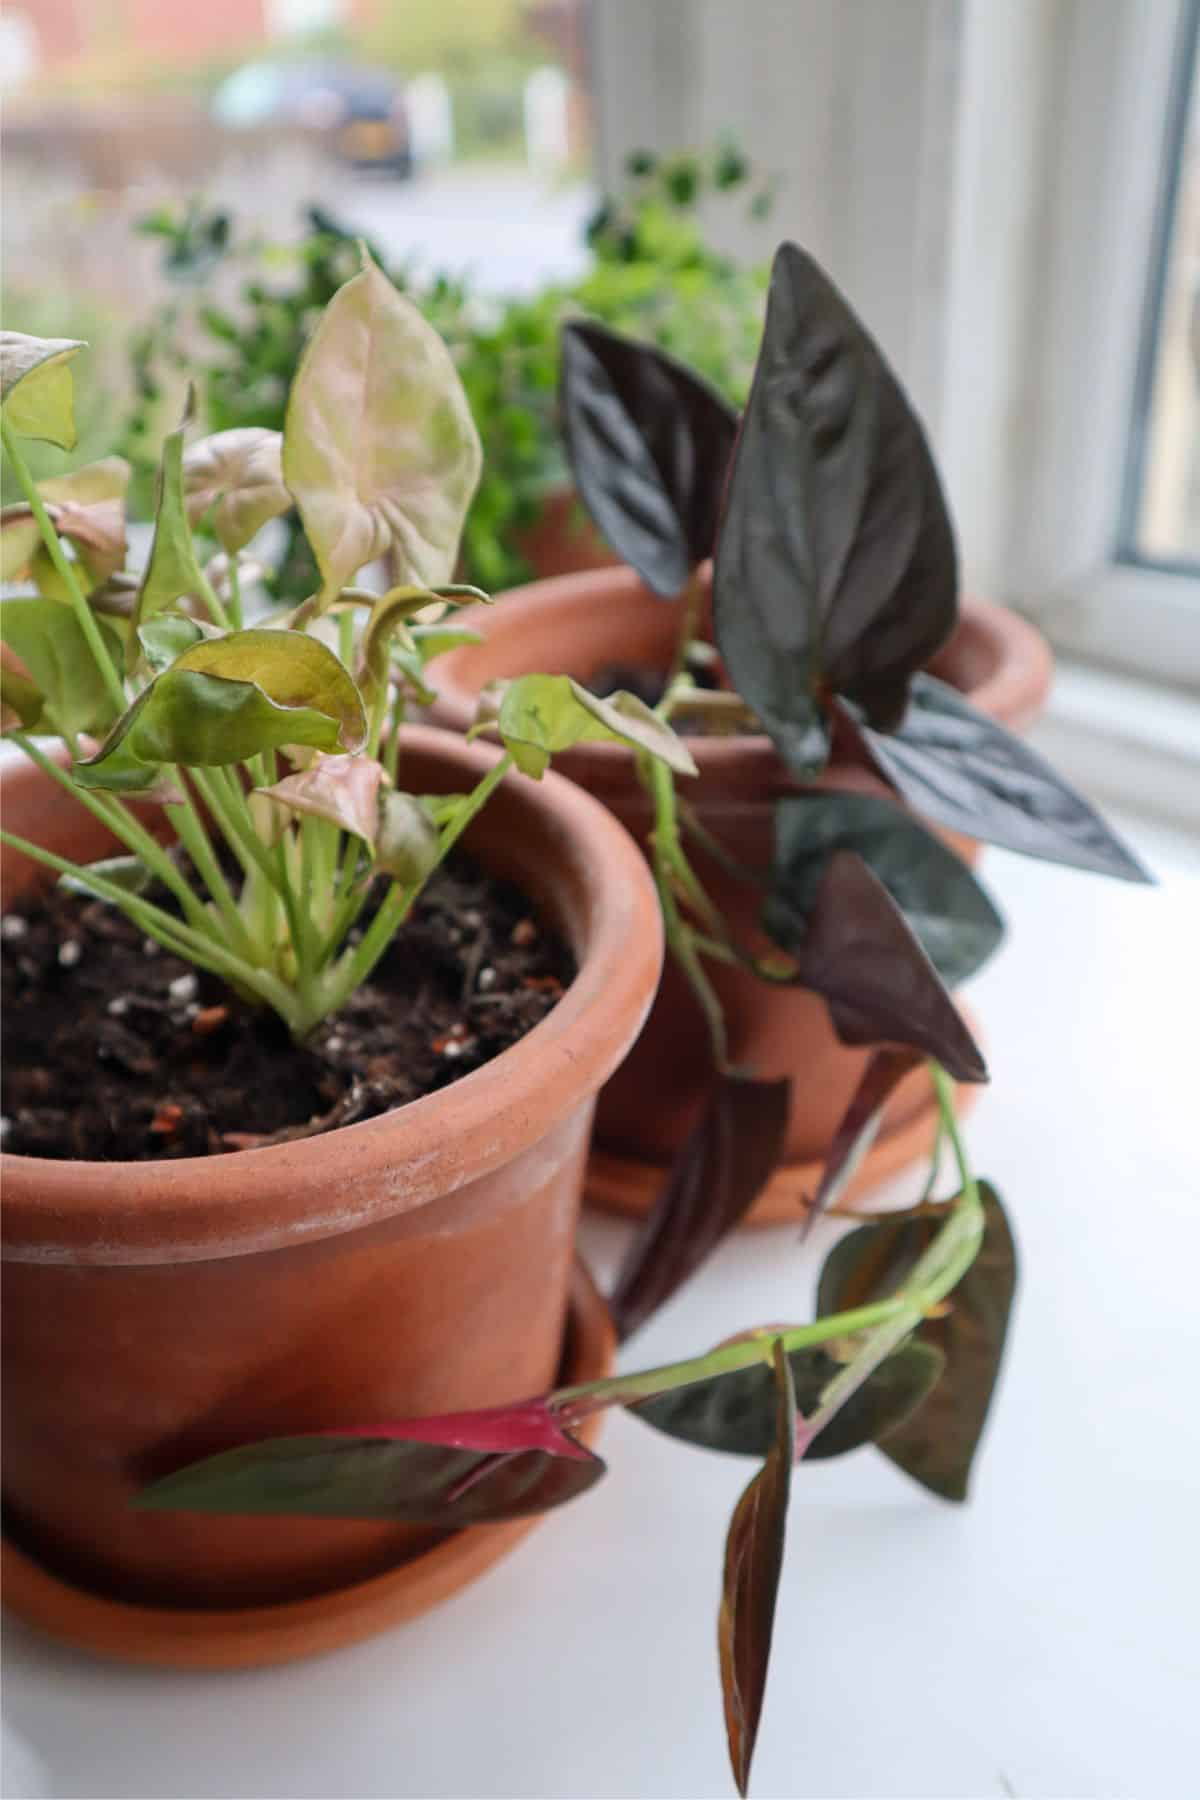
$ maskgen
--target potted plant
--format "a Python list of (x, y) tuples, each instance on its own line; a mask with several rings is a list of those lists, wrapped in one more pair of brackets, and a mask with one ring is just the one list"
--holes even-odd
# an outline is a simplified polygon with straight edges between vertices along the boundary
[(674, 1203), (667, 1173), (708, 1130), (722, 1074), (741, 1067), (791, 1084), (781, 1159), (753, 1206), (758, 1223), (798, 1218), (802, 1205), (851, 1200), (932, 1148), (940, 1133), (935, 1096), (917, 1058), (872, 1047), (895, 1034), (847, 1009), (829, 987), (829, 970), (799, 967), (796, 956), (818, 915), (832, 928), (864, 903), (904, 919), (951, 988), (971, 976), (1000, 943), (1002, 920), (968, 866), (980, 840), (1133, 880), (1145, 873), (1086, 803), (1012, 733), (1037, 711), (1049, 682), (1049, 652), (1034, 629), (1001, 608), (959, 603), (953, 532), (925, 436), (888, 364), (842, 296), (804, 252), (785, 244), (776, 258), (758, 368), (744, 420), (695, 373), (661, 352), (580, 320), (565, 327), (561, 408), (568, 455), (583, 502), (627, 567), (533, 585), (507, 598), (439, 668), (439, 718), (466, 725), (494, 685), (545, 662), (603, 690), (618, 672), (684, 734), (701, 779), (680, 785), (618, 765), (604, 745), (572, 748), (561, 764), (649, 845), (672, 956), (640, 1043), (601, 1096), (589, 1196), (631, 1214)]
[[(642, 860), (610, 815), (567, 782), (509, 777), (515, 757), (404, 722), (432, 658), (463, 637), (452, 613), (476, 594), (448, 582), (479, 467), (479, 442), (450, 358), (434, 331), (368, 259), (327, 306), (294, 380), (283, 434), (243, 429), (186, 446), (184, 425), (166, 439), (150, 558), (140, 578), (124, 576), (123, 464), (112, 458), (37, 488), (21, 447), (30, 436), (70, 446), (73, 343), (3, 335), (3, 445), (24, 499), (6, 511), (5, 553), (31, 590), (0, 600), (3, 726), (28, 760), (4, 769), (5, 918), (4, 1419), (6, 1598), (33, 1617), (81, 1638), (99, 1605), (103, 1640), (136, 1656), (157, 1622), (214, 1661), (254, 1657), (264, 1610), (298, 1646), (328, 1643), (445, 1593), (505, 1548), (505, 1535), (436, 1547), (437, 1531), (349, 1524), (226, 1527), (136, 1516), (128, 1503), (150, 1474), (206, 1447), (322, 1421), (505, 1402), (561, 1374), (601, 1373), (611, 1345), (602, 1307), (574, 1270), (574, 1229), (595, 1093), (635, 1037), (653, 992), (662, 951), (657, 910)], [(317, 591), (292, 617), (244, 626), (239, 557), (255, 530), (295, 506), (320, 573)], [(608, 703), (563, 685), (564, 719), (691, 767), (677, 739), (631, 696)], [(380, 597), (353, 585), (357, 569), (387, 549), (403, 564), (404, 582)], [(358, 1583), (385, 1573), (385, 1591), (365, 1608)]]

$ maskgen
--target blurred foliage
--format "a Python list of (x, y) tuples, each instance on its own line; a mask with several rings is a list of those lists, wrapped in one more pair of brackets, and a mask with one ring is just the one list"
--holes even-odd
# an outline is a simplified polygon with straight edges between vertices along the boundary
[[(388, 270), (399, 289), (409, 293), (451, 347), (484, 443), (484, 476), (463, 535), (464, 578), (493, 592), (532, 575), (519, 546), (537, 519), (546, 493), (566, 479), (556, 418), (560, 326), (565, 318), (585, 314), (665, 348), (698, 369), (739, 405), (745, 399), (761, 331), (767, 272), (745, 269), (712, 247), (702, 223), (701, 206), (732, 194), (757, 214), (770, 204), (770, 192), (733, 145), (722, 142), (713, 153), (659, 159), (643, 152), (629, 158), (627, 190), (603, 203), (586, 228), (592, 263), (580, 279), (514, 298), (482, 295), (467, 278), (421, 275), (404, 265)], [(137, 398), (118, 447), (139, 473), (135, 501), (149, 504), (154, 448), (165, 425), (164, 407), (177, 406), (185, 367), (198, 377), (201, 422), (210, 433), (248, 424), (281, 429), (287, 389), (311, 327), (335, 290), (358, 266), (357, 240), (322, 209), (309, 209), (307, 234), (296, 248), (280, 251), (259, 240), (239, 241), (232, 216), (192, 206), (181, 215), (160, 211), (141, 221), (141, 231), (160, 237), (173, 297), (133, 338), (130, 348)], [(311, 589), (312, 574), (295, 533), (274, 581), (280, 599), (300, 599)], [(207, 291), (215, 270), (233, 261), (243, 273), (236, 305), (216, 305)]]

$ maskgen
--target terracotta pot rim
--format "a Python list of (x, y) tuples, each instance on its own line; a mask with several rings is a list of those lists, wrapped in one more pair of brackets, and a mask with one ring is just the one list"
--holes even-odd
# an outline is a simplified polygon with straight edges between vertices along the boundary
[[(577, 975), (553, 1009), (513, 1047), (453, 1084), (386, 1114), (312, 1138), (235, 1153), (239, 1180), (217, 1184), (213, 1172), (233, 1167), (234, 1157), (189, 1157), (166, 1163), (65, 1161), (5, 1153), (0, 1159), (5, 1188), (3, 1255), (14, 1261), (119, 1264), (196, 1260), (259, 1252), (350, 1231), (438, 1199), (500, 1167), (599, 1089), (633, 1042), (653, 998), (662, 955), (661, 919), (652, 883), (638, 847), (604, 806), (567, 779), (549, 772), (538, 784), (514, 772), (503, 783), (521, 807), (528, 833), (569, 851), (593, 876), (592, 902), (581, 925)], [(477, 781), (500, 752), (428, 726), (405, 727), (405, 744), (416, 753), (439, 759)], [(268, 1212), (276, 1197), (287, 1216), (257, 1230), (251, 1214)], [(28, 764), (4, 770), (3, 783), (42, 776)], [(254, 1207), (244, 1198), (247, 1184), (254, 1183)]]
[[(1053, 658), (1048, 644), (1036, 627), (1009, 608), (970, 596), (961, 601), (959, 629), (985, 648), (989, 665), (985, 679), (964, 691), (975, 707), (1015, 729), (1027, 724), (1043, 707), (1053, 675)], [(640, 593), (664, 607), (675, 604), (652, 595), (632, 569), (619, 565), (537, 580), (499, 596), (492, 606), (472, 608), (460, 616), (460, 622), (485, 638), (516, 637), (550, 608), (629, 599)], [(724, 737), (682, 734), (701, 774), (718, 779), (736, 767), (740, 779), (778, 780), (783, 771), (775, 744), (764, 733)], [(477, 687), (467, 675), (477, 646), (465, 646), (441, 658), (433, 675), (438, 694), (437, 717), (453, 729), (466, 732), (474, 718)], [(582, 780), (585, 767), (595, 772), (596, 779), (610, 780), (628, 759), (624, 747), (613, 743), (588, 743), (571, 751), (572, 769)]]

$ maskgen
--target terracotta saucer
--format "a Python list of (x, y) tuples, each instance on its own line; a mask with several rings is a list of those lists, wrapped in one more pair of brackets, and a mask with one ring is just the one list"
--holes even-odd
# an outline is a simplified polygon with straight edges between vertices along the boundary
[[(371, 1636), (430, 1610), (472, 1581), (509, 1552), (540, 1522), (538, 1516), (460, 1531), (399, 1567), (360, 1583), (293, 1603), (222, 1610), (179, 1609), (124, 1603), (67, 1584), (5, 1539), (0, 1550), (3, 1603), (14, 1616), (57, 1640), (119, 1661), (179, 1668), (218, 1669), (279, 1664), (325, 1653)], [(576, 1263), (562, 1381), (571, 1384), (600, 1378), (612, 1369), (615, 1341), (608, 1310), (582, 1263)], [(597, 1435), (601, 1414), (584, 1423), (579, 1435), (590, 1444)]]
[[(833, 1212), (857, 1211), (883, 1183), (931, 1155), (937, 1134), (938, 1110), (931, 1085), (915, 1108), (878, 1136)], [(666, 1176), (666, 1165), (593, 1151), (588, 1164), (585, 1188), (586, 1201), (601, 1210), (629, 1217), (644, 1217), (658, 1196)], [(789, 1163), (779, 1168), (744, 1221), (743, 1228), (798, 1224), (822, 1177), (822, 1160)], [(977, 1100), (979, 1089), (963, 1084), (956, 1089), (956, 1113), (963, 1116)]]

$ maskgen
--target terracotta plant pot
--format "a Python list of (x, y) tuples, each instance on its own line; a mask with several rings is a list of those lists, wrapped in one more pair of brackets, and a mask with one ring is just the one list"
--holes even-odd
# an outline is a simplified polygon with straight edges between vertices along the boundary
[(517, 547), (538, 578), (586, 572), (602, 567), (617, 566), (617, 560), (592, 525), (573, 486), (565, 483), (547, 490), (534, 523), (519, 535)]
[[(508, 777), (464, 841), (490, 872), (515, 881), (574, 948), (579, 972), (558, 1005), (514, 1047), (452, 1086), (387, 1115), (296, 1143), (161, 1164), (73, 1162), (4, 1156), (4, 1491), (12, 1540), (59, 1578), (121, 1601), (180, 1608), (251, 1608), (323, 1597), (369, 1580), (436, 1544), (438, 1533), (379, 1524), (133, 1512), (128, 1499), (147, 1480), (197, 1456), (241, 1441), (372, 1419), (466, 1409), (534, 1394), (554, 1383), (562, 1357), (579, 1201), (595, 1095), (633, 1043), (654, 994), (662, 955), (657, 903), (640, 854), (608, 812), (566, 780)], [(40, 773), (24, 765), (2, 776), (7, 826), (85, 861), (107, 852), (105, 831)], [(421, 727), (405, 733), (403, 769), (415, 791), (460, 791), (476, 782), (496, 753)], [(9, 899), (37, 876), (15, 855), (4, 871)]]
[[(537, 670), (570, 673), (585, 681), (608, 664), (667, 666), (678, 628), (678, 606), (653, 597), (627, 567), (537, 582), (471, 614), (468, 622), (485, 641), (453, 651), (434, 665), (440, 699), (436, 716), (460, 729), (470, 723), (480, 687), (494, 679)], [(847, 1049), (835, 1038), (823, 1000), (806, 991), (768, 986), (746, 972), (714, 964), (709, 971), (726, 1010), (732, 1058), (764, 1076), (795, 1076), (785, 1162), (755, 1208), (752, 1223), (796, 1218), (799, 1206), (814, 1191), (825, 1151), (864, 1068), (866, 1053)], [(600, 1097), (587, 1195), (598, 1203), (630, 1214), (644, 1211), (661, 1185), (663, 1169), (696, 1116), (710, 1069), (707, 1033), (690, 990), (668, 959), (656, 1004), (632, 1054)], [(1049, 648), (1035, 629), (1005, 609), (969, 600), (954, 638), (932, 666), (983, 710), (1016, 731), (1028, 727), (1044, 704), (1053, 668)], [(765, 868), (771, 859), (773, 801), (796, 786), (766, 736), (688, 738), (700, 779), (679, 785), (707, 829), (740, 863)], [(918, 1071), (893, 1096), (881, 1133), (845, 1199), (856, 1200), (882, 1180), (929, 1150), (935, 1127), (928, 1077)], [(651, 809), (623, 747), (590, 743), (556, 758), (556, 766), (608, 805), (641, 842), (651, 826)], [(732, 878), (712, 859), (697, 851), (694, 866), (741, 941), (768, 947), (757, 923), (761, 896), (755, 888)], [(834, 759), (819, 787), (887, 792), (873, 774)], [(943, 833), (958, 852), (974, 860), (977, 844)]]

